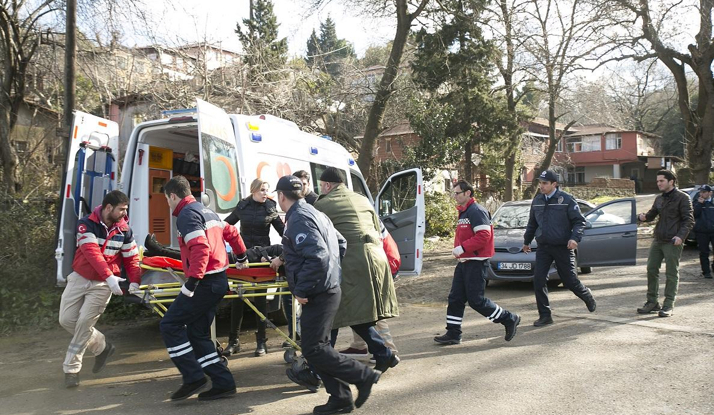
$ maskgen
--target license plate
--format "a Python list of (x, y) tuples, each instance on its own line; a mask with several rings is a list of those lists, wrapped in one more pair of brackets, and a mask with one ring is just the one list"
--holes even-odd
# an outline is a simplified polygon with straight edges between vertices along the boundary
[(531, 270), (532, 263), (515, 263), (505, 262), (501, 262), (496, 266), (501, 270)]

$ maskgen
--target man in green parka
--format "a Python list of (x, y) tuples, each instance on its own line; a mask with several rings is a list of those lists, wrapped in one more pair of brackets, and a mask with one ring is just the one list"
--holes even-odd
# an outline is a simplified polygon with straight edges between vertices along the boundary
[(383, 250), (378, 216), (366, 198), (345, 187), (343, 175), (337, 168), (328, 167), (319, 178), (321, 194), (313, 206), (328, 216), (337, 230), (342, 234), (347, 241), (346, 255), (342, 261), (341, 302), (333, 323), (333, 343), (337, 335), (337, 329), (349, 326), (367, 342), (369, 351), (376, 359), (375, 369), (383, 372), (399, 363), (400, 359), (385, 343), (375, 328), (375, 321), (398, 316), (398, 307), (396, 294), (387, 258)]

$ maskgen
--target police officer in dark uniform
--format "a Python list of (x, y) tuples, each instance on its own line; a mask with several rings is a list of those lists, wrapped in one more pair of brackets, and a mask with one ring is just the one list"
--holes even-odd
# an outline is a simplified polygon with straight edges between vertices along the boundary
[(596, 303), (590, 290), (578, 280), (575, 264), (575, 251), (581, 239), (586, 222), (574, 198), (569, 194), (558, 189), (558, 176), (552, 171), (547, 170), (542, 172), (539, 178), (540, 193), (536, 195), (532, 202), (529, 219), (524, 236), (523, 252), (531, 252), (530, 242), (535, 238), (538, 243), (534, 276), (534, 287), (539, 319), (534, 322), (534, 326), (539, 327), (553, 323), (547, 288), (548, 275), (551, 264), (555, 261), (559, 276), (564, 286), (569, 289), (579, 298), (584, 301), (589, 311), (594, 312), (596, 308)]
[(710, 252), (710, 245), (714, 243), (714, 203), (712, 200), (712, 188), (708, 185), (704, 185), (700, 187), (698, 196), (693, 201), (693, 205), (695, 224), (693, 228), (700, 253), (700, 262), (703, 278), (712, 279), (712, 272), (709, 258)]
[[(370, 395), (372, 386), (378, 382), (381, 373), (355, 360), (338, 353), (330, 344), (330, 334), (334, 317), (338, 309), (341, 296), (340, 281), (341, 269), (340, 262), (346, 248), (346, 240), (336, 231), (328, 217), (304, 201), (301, 180), (291, 175), (282, 177), (277, 183), (278, 202), (282, 210), (286, 212), (286, 228), (283, 238), (285, 268), (289, 287), (295, 298), (302, 306), (301, 329), (303, 354), (313, 369), (321, 378), (330, 397), (327, 404), (314, 407), (313, 413), (320, 415), (351, 412), (355, 407), (361, 407)], [(359, 393), (357, 399), (353, 401), (349, 384), (356, 384)], [(292, 370), (287, 369), (288, 378), (301, 385), (302, 381), (296, 378)]]

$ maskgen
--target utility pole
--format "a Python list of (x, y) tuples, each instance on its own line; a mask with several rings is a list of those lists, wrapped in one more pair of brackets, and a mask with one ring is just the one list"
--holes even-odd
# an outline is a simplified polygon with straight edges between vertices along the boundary
[[(76, 57), (76, 0), (66, 0), (66, 22), (65, 45), (65, 93), (64, 97), (65, 101), (64, 106), (64, 127), (68, 131), (72, 128), (75, 99), (75, 95), (76, 83), (75, 79)], [(65, 144), (65, 154), (66, 156), (69, 146)]]

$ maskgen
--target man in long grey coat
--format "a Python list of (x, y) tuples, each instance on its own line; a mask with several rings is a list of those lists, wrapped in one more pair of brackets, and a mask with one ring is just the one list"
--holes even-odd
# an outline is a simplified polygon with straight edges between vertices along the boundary
[[(373, 208), (366, 198), (348, 189), (344, 184), (343, 173), (333, 167), (328, 167), (320, 177), (321, 194), (314, 206), (328, 216), (336, 228), (347, 239), (347, 251), (342, 263), (341, 302), (333, 323), (333, 329), (349, 326), (367, 342), (370, 353), (374, 355), (377, 362), (375, 368), (383, 372), (399, 363), (400, 359), (385, 343), (375, 328), (375, 321), (398, 316), (398, 304), (388, 261), (381, 242), (379, 220)], [(336, 338), (336, 330), (332, 338)]]

